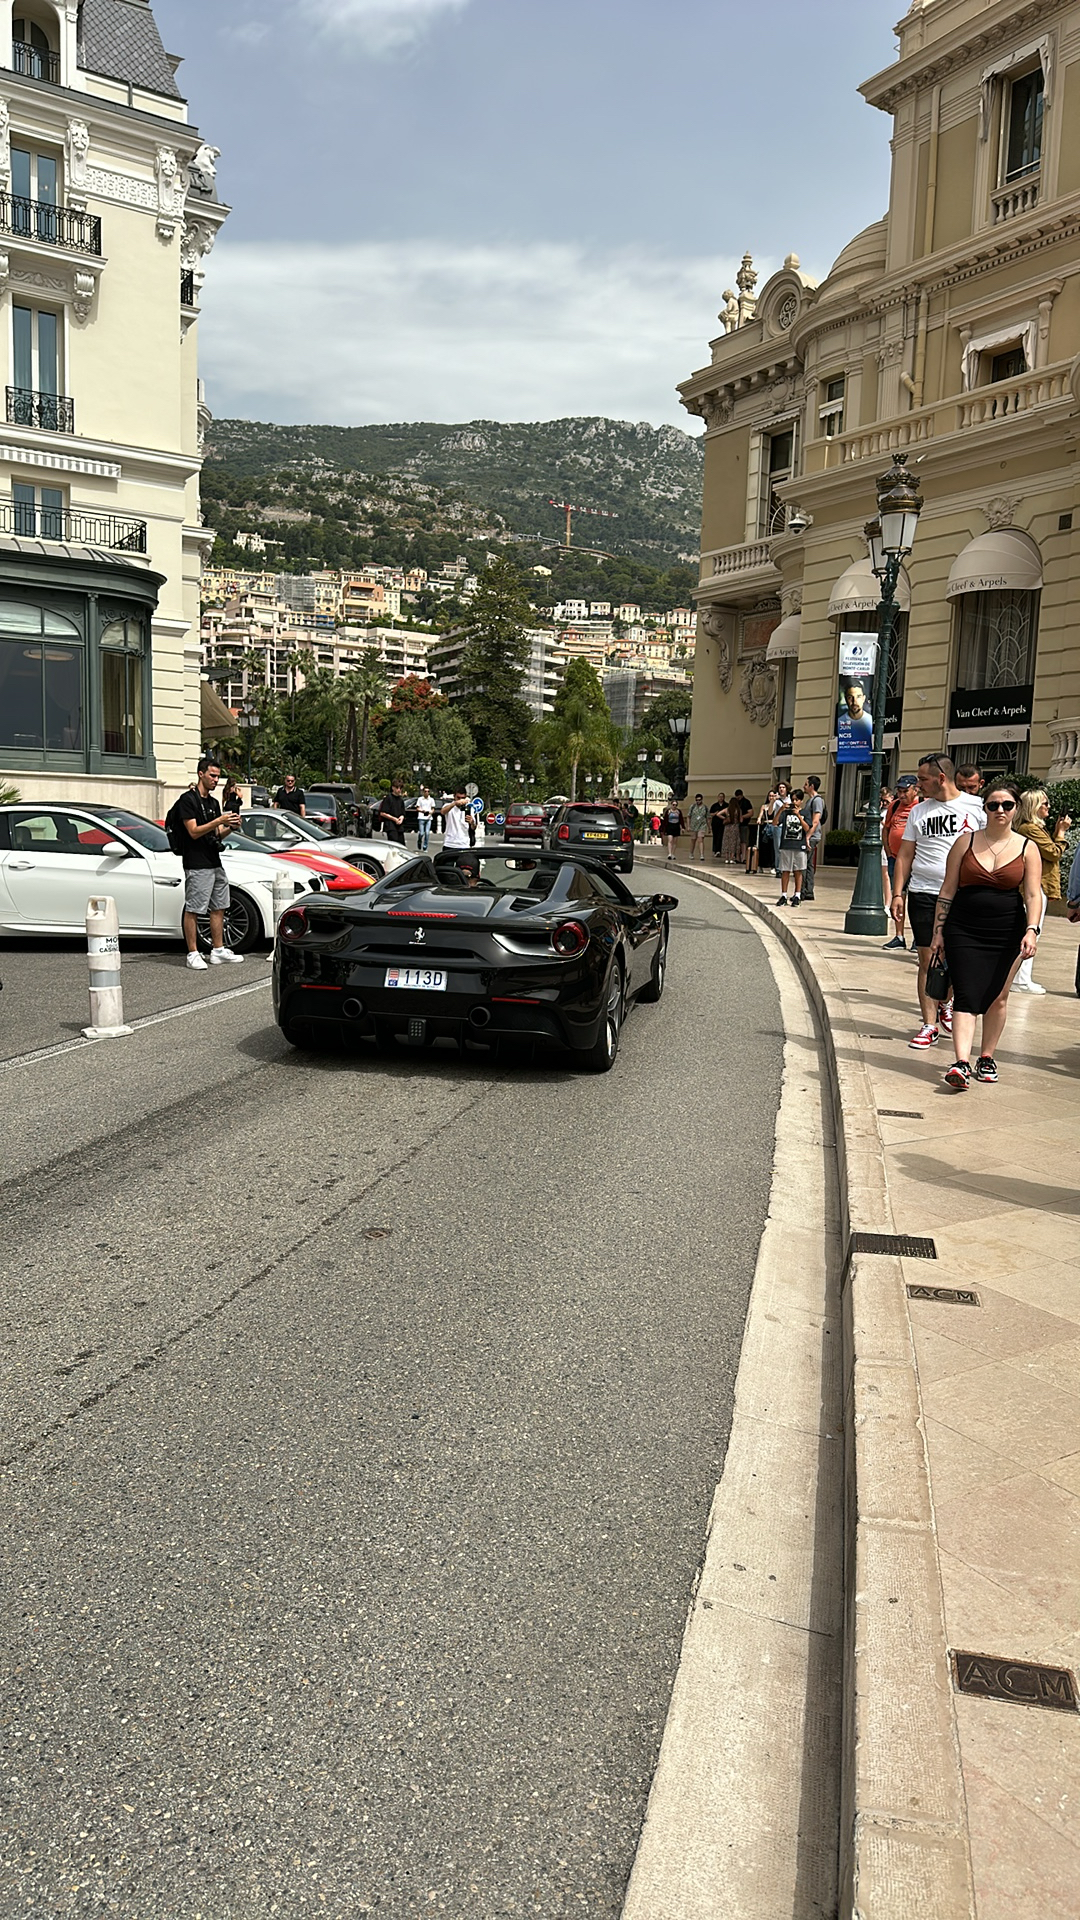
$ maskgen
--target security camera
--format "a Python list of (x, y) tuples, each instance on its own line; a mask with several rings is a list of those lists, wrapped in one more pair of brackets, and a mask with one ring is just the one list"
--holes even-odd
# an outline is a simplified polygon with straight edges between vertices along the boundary
[(788, 517), (787, 526), (787, 532), (796, 535), (802, 535), (812, 523), (812, 519), (799, 509), (795, 509)]

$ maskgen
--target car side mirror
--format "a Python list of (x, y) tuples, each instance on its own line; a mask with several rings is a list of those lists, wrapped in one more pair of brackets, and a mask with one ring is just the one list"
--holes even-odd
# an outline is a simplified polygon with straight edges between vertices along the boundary
[(649, 904), (657, 911), (669, 911), (678, 907), (680, 903), (677, 897), (664, 893), (659, 893), (653, 896)]
[(103, 855), (112, 857), (125, 858), (137, 857), (129, 846), (114, 839), (105, 843), (100, 850)]

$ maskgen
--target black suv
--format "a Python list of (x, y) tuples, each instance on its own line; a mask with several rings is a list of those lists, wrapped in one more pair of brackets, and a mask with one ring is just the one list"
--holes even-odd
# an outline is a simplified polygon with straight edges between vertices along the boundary
[(633, 871), (634, 847), (632, 831), (619, 808), (611, 803), (575, 802), (560, 806), (546, 824), (543, 845), (555, 851), (579, 851), (596, 857), (624, 872)]

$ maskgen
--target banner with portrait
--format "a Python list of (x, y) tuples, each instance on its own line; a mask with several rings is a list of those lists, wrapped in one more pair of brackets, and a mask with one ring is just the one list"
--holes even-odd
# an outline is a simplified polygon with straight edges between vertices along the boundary
[(869, 765), (872, 761), (874, 681), (878, 647), (877, 636), (863, 633), (841, 633), (839, 643), (839, 678), (836, 734), (837, 736), (837, 764)]

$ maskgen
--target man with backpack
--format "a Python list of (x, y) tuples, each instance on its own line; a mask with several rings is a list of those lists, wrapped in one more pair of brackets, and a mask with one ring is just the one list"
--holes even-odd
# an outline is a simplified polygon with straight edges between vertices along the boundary
[[(240, 826), (240, 814), (223, 814), (214, 794), (222, 768), (212, 756), (206, 756), (198, 762), (197, 782), (175, 802), (166, 817), (165, 826), (170, 845), (183, 861), (185, 882), (183, 926), (187, 950), (186, 965), (191, 970), (206, 970), (207, 964), (242, 963), (242, 957), (224, 946), (224, 914), (230, 903), (230, 892), (220, 855), (220, 839)], [(212, 948), (208, 963), (197, 950), (198, 918), (209, 915)]]
[(827, 806), (820, 793), (821, 781), (818, 775), (809, 775), (804, 782), (806, 797), (801, 808), (802, 816), (807, 826), (807, 867), (803, 878), (802, 901), (813, 901), (815, 876), (819, 850), (828, 816)]

